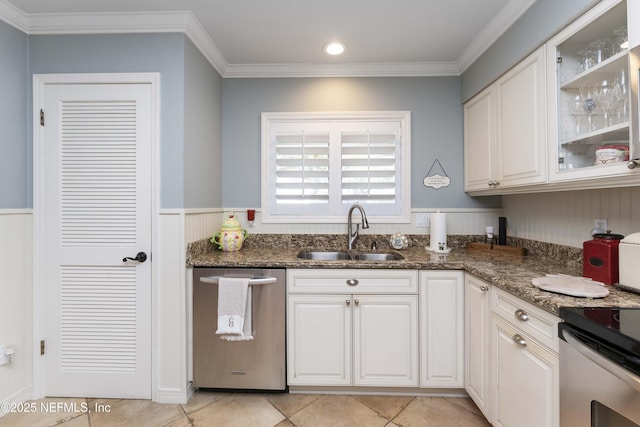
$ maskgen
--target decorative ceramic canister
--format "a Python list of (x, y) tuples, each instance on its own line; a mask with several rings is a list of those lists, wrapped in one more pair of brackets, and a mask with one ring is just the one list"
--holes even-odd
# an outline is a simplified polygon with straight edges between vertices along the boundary
[(212, 236), (211, 242), (217, 245), (219, 250), (226, 251), (237, 251), (241, 249), (244, 241), (248, 235), (247, 231), (241, 228), (241, 225), (233, 213), (232, 213), (224, 221), (220, 231)]

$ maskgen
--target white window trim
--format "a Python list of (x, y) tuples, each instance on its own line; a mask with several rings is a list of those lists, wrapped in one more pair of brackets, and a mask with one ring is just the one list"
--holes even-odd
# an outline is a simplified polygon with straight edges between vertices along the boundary
[(302, 217), (298, 215), (274, 215), (270, 212), (269, 193), (269, 164), (270, 128), (272, 123), (282, 122), (329, 121), (333, 120), (344, 121), (350, 120), (369, 121), (396, 120), (400, 122), (402, 131), (401, 156), (402, 163), (400, 173), (402, 184), (400, 197), (401, 209), (401, 215), (383, 216), (367, 215), (370, 223), (411, 223), (411, 163), (410, 159), (411, 149), (411, 111), (359, 111), (333, 112), (266, 112), (261, 114), (261, 191), (262, 223), (341, 223), (346, 221), (346, 217), (333, 215), (306, 215)]

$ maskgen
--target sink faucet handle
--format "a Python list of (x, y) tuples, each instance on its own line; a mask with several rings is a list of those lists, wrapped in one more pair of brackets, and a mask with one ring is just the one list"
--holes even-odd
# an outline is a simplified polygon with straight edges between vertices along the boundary
[(375, 250), (374, 251), (378, 250), (378, 247), (377, 242), (378, 241), (374, 240), (371, 245), (371, 250)]

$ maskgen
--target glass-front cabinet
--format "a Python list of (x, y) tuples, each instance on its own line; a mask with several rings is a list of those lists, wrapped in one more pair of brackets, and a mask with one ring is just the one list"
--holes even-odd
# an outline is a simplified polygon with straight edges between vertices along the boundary
[(548, 42), (548, 77), (549, 181), (567, 181), (623, 177), (627, 175), (636, 179), (640, 176), (638, 168), (632, 169), (628, 167), (629, 160), (639, 156), (640, 151), (635, 143), (631, 142), (631, 85), (636, 79), (630, 79), (630, 57), (627, 38), (627, 1), (615, 0), (604, 0)]

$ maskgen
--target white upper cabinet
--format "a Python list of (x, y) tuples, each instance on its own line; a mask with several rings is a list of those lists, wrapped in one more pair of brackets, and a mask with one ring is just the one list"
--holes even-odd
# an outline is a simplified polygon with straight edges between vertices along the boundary
[(630, 141), (631, 96), (630, 63), (627, 36), (627, 2), (619, 0), (604, 0), (561, 32), (547, 43), (548, 73), (549, 177), (551, 182), (573, 184), (575, 188), (587, 188), (617, 185), (629, 185), (640, 180), (639, 168), (631, 169), (626, 166), (629, 158), (639, 157), (638, 147)]
[(508, 193), (512, 189), (546, 182), (546, 129), (545, 90), (546, 86), (545, 73), (545, 51), (541, 47), (509, 71), (493, 84), (464, 105), (464, 123), (465, 191), (483, 194), (495, 194)]
[(464, 153), (465, 191), (484, 190), (491, 188), (490, 184), (493, 179), (494, 161), (493, 156), (495, 136), (495, 86), (490, 86), (464, 105)]
[(496, 90), (497, 125), (496, 130), (496, 162), (498, 169), (499, 188), (542, 183), (546, 181), (546, 122), (545, 93), (546, 87), (544, 49), (541, 47), (497, 81)]

